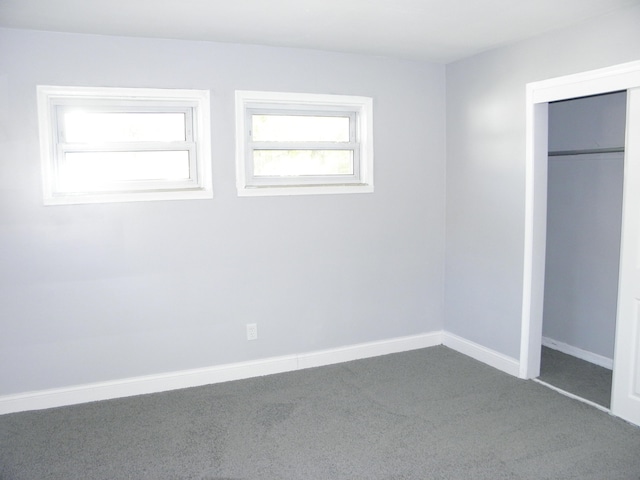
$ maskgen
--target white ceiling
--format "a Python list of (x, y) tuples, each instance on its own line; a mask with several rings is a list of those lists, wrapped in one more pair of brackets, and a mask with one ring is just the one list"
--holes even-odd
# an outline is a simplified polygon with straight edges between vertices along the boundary
[(496, 47), (563, 27), (631, 5), (640, 4), (640, 0), (225, 0), (0, 0), (0, 26), (55, 31), (198, 40), (295, 47), (388, 56), (445, 63)]

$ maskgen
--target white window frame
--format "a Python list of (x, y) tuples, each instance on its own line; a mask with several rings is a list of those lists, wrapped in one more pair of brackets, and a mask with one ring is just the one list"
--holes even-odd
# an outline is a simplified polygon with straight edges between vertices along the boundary
[[(296, 195), (315, 194), (366, 193), (373, 192), (373, 101), (370, 97), (339, 95), (276, 92), (236, 91), (236, 184), (238, 196)], [(279, 142), (277, 148), (272, 144), (269, 148), (284, 150), (293, 149), (325, 149), (353, 150), (354, 166), (354, 175), (332, 175), (273, 177), (253, 177), (253, 150), (264, 149), (268, 142), (253, 142), (251, 136), (251, 116), (256, 113), (290, 115), (304, 115), (349, 116), (351, 130), (349, 142), (334, 144), (327, 142)]]
[[(211, 174), (209, 92), (204, 90), (58, 86), (39, 85), (37, 89), (44, 205), (53, 205), (162, 200), (202, 199), (213, 197)], [(172, 150), (189, 151), (189, 178), (182, 181), (145, 180), (115, 183), (110, 183), (108, 188), (88, 187), (77, 191), (68, 191), (61, 187), (58, 171), (67, 153), (82, 152), (155, 151), (162, 152)], [(116, 142), (75, 144), (66, 143), (58, 119), (66, 109), (82, 107), (90, 112), (138, 112), (153, 113), (176, 112), (184, 113), (186, 121), (186, 139), (180, 142), (151, 142), (147, 141), (120, 143)]]

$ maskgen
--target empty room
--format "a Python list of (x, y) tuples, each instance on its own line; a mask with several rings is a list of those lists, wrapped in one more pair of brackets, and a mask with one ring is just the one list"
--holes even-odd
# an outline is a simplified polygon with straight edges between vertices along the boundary
[(0, 0), (0, 480), (45, 479), (285, 479), (640, 479), (640, 0), (514, 1), (510, 0), (240, 1), (167, 0)]

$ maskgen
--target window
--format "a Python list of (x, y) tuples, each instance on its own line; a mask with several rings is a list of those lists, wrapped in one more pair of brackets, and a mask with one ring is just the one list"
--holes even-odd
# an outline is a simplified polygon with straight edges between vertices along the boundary
[(45, 205), (148, 200), (211, 198), (209, 123), (209, 92), (200, 90), (186, 90), (37, 86), (38, 97), (44, 200)]
[(373, 192), (372, 98), (331, 95), (236, 91), (236, 173), (238, 194), (242, 196), (304, 194)]

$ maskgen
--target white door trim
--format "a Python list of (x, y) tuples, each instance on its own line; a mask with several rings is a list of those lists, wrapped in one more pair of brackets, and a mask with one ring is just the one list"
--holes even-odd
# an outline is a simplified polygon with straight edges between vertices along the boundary
[(547, 162), (548, 118), (548, 102), (640, 87), (640, 60), (602, 69), (526, 84), (526, 155), (524, 263), (520, 368), (519, 377), (524, 378), (534, 378), (540, 375), (540, 347), (542, 339), (542, 312), (544, 293), (544, 279), (546, 239)]
[(624, 202), (622, 216), (622, 232), (617, 318), (611, 409), (611, 413), (639, 426), (640, 424), (640, 249), (640, 217), (639, 213), (640, 195), (640, 138), (640, 87), (627, 90), (627, 109), (624, 178)]

